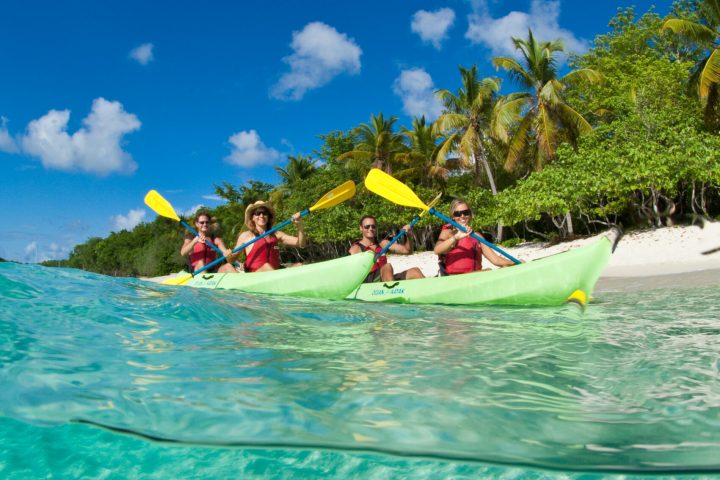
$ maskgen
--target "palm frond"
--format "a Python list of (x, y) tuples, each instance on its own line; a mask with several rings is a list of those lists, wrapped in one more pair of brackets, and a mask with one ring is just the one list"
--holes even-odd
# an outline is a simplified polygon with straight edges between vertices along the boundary
[(510, 141), (508, 148), (508, 152), (505, 163), (504, 168), (509, 171), (514, 170), (522, 156), (529, 141), (529, 136), (535, 115), (531, 112), (526, 115), (522, 120)]
[(603, 84), (605, 81), (605, 77), (598, 71), (592, 69), (586, 68), (581, 69), (577, 69), (570, 72), (560, 79), (561, 82), (566, 83), (575, 83), (579, 81), (584, 81), (588, 82), (592, 84)]
[(708, 46), (713, 45), (718, 35), (718, 33), (704, 25), (699, 23), (681, 19), (668, 19), (661, 27), (662, 30), (670, 30), (679, 35), (685, 36), (692, 41)]
[(720, 83), (720, 46), (712, 52), (708, 58), (700, 74), (699, 94), (701, 98), (707, 98), (710, 92), (712, 85)]

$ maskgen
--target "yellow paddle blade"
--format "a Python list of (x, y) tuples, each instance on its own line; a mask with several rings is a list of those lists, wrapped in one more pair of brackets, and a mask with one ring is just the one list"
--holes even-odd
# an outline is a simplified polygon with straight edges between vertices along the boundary
[(194, 277), (191, 275), (178, 275), (178, 276), (167, 279), (161, 282), (162, 284), (169, 285), (181, 285)]
[(328, 208), (336, 205), (354, 196), (356, 189), (354, 182), (350, 180), (328, 192), (309, 209), (310, 212), (320, 209)]
[(150, 190), (146, 195), (144, 199), (145, 204), (158, 214), (158, 215), (180, 221), (180, 219), (169, 202), (165, 199), (155, 190)]
[(420, 209), (424, 211), (429, 210), (429, 207), (423, 203), (409, 187), (379, 169), (371, 169), (365, 179), (365, 186), (371, 191), (394, 203), (401, 205)]

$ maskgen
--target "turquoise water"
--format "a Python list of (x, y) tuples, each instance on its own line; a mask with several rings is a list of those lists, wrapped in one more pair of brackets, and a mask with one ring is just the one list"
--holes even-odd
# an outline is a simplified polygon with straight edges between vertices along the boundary
[(719, 287), (658, 289), (641, 292), (601, 292), (583, 315), (573, 305), (561, 308), (471, 308), (369, 304), (307, 300), (161, 286), (132, 279), (118, 279), (77, 271), (0, 263), (0, 478), (177, 478), (192, 475), (219, 478), (633, 478), (650, 473), (701, 479), (720, 472), (720, 297)]

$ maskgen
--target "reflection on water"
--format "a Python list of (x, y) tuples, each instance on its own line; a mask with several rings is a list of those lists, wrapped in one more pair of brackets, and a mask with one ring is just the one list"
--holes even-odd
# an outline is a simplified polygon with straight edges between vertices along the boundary
[[(361, 466), (363, 455), (380, 455), (381, 464), (412, 463), (419, 469), (421, 461), (382, 456), (387, 453), (435, 458), (434, 467), (477, 473), (484, 468), (503, 476), (535, 467), (595, 471), (700, 471), (720, 468), (720, 298), (716, 287), (632, 292), (602, 291), (584, 314), (572, 305), (561, 308), (475, 308), (369, 304), (295, 299), (169, 287), (72, 271), (3, 264), (0, 269), (0, 411), (4, 415), (3, 443), (28, 444), (16, 430), (29, 430), (29, 436), (75, 436), (89, 442), (98, 435), (117, 437), (117, 433), (99, 432), (72, 423), (84, 422), (194, 446), (273, 446), (276, 458), (330, 457)], [(467, 464), (468, 460), (507, 465), (492, 467)], [(312, 449), (302, 454), (288, 447)], [(147, 442), (149, 450), (162, 448)]]

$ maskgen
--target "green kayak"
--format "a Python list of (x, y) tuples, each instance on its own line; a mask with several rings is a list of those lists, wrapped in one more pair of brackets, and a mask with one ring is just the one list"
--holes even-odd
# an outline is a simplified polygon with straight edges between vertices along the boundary
[(435, 277), (413, 280), (362, 284), (346, 298), (374, 302), (385, 302), (468, 305), (484, 304), (519, 305), (560, 305), (569, 300), (584, 304), (590, 295), (599, 276), (609, 259), (611, 252), (611, 243), (606, 237), (592, 244), (530, 262), (506, 268), (444, 277)]
[(374, 255), (371, 251), (364, 253), (312, 264), (266, 272), (244, 273), (221, 273), (211, 274), (201, 273), (187, 281), (184, 285), (201, 288), (239, 290), (251, 293), (273, 294), (330, 299), (341, 299), (345, 297), (363, 281), (374, 262)]

